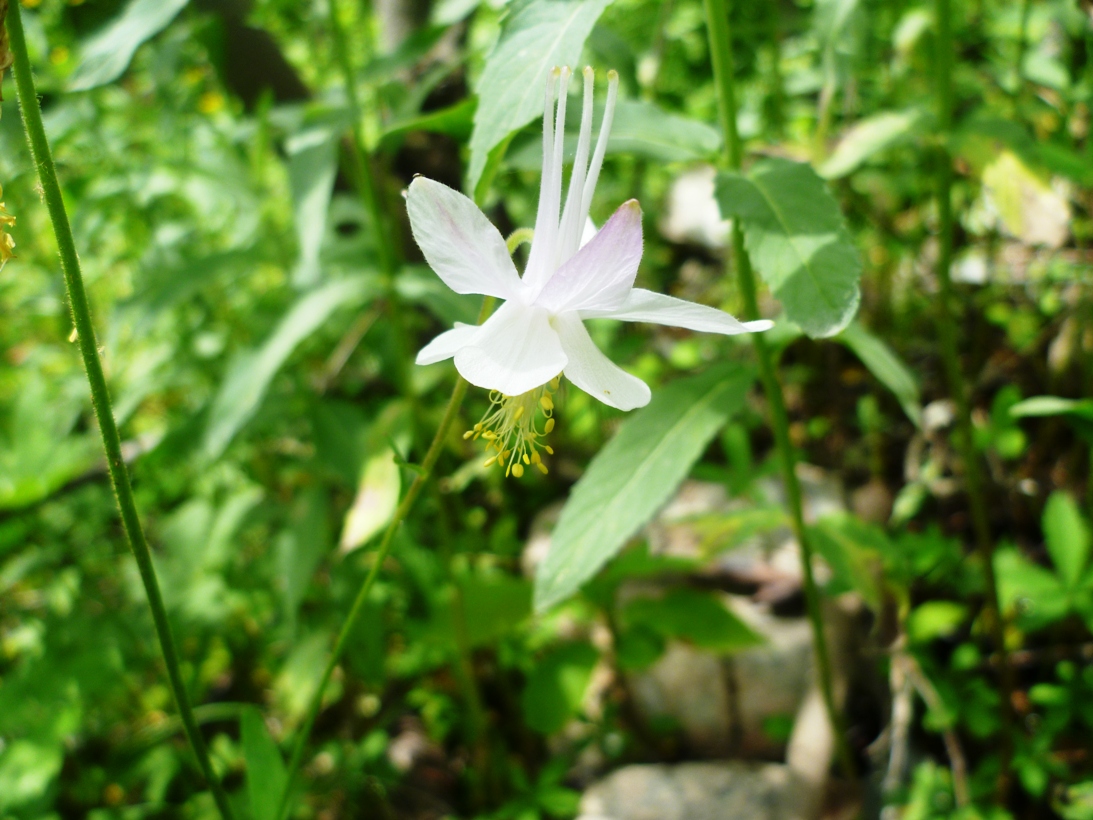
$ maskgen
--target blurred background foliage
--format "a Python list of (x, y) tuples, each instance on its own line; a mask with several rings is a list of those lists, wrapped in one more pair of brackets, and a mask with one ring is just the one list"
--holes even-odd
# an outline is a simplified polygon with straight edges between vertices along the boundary
[[(440, 418), (452, 379), (451, 366), (412, 367), (412, 352), (453, 321), (475, 321), (477, 302), (451, 294), (423, 264), (409, 234), (400, 192), (416, 172), (462, 188), (483, 65), (503, 25), (504, 2), (338, 2), (347, 51), (340, 59), (325, 0), (22, 0), (31, 58), (81, 257), (130, 468), (199, 718), (241, 816), (270, 817), (263, 790), (277, 788), (279, 753), (307, 710), (330, 643), (372, 561), (365, 544), (384, 526)], [(572, 817), (589, 771), (679, 756), (673, 728), (636, 717), (620, 673), (650, 667), (675, 640), (721, 655), (760, 640), (695, 574), (716, 555), (785, 523), (761, 480), (776, 473), (762, 399), (755, 393), (696, 446), (692, 478), (723, 486), (744, 507), (698, 520), (706, 551), (689, 559), (650, 554), (641, 535), (574, 600), (533, 617), (525, 546), (536, 515), (563, 499), (623, 417), (571, 388), (558, 404), (552, 473), (507, 482), (453, 433), (432, 486), (401, 531), (325, 702), (306, 763), (296, 817)], [(814, 524), (832, 595), (859, 595), (875, 692), (848, 715), (855, 754), (882, 773), (867, 749), (888, 723), (890, 659), (906, 653), (929, 685), (916, 726), (914, 773), (886, 797), (905, 818), (953, 817), (961, 800), (941, 737), (964, 740), (971, 793), (963, 818), (988, 805), (998, 765), (998, 692), (979, 619), (984, 573), (965, 547), (969, 530), (933, 322), (935, 238), (932, 6), (910, 0), (781, 0), (732, 4), (741, 132), (752, 153), (812, 162), (839, 203), (864, 262), (860, 320), (831, 341), (808, 340), (783, 322), (774, 333), (800, 456), (847, 490), (851, 513)], [(1093, 30), (1087, 6), (1067, 0), (955, 0), (955, 36), (957, 257), (965, 371), (971, 379), (977, 447), (986, 461), (1007, 641), (1017, 665), (1015, 787), (1009, 806), (981, 816), (1093, 818), (1093, 566), (1090, 562), (1093, 337), (1091, 273)], [(3, 83), (0, 176), (18, 253), (0, 278), (0, 816), (209, 817), (214, 809), (180, 731), (136, 569), (124, 545), (74, 344), (50, 222), (40, 201), (9, 78)], [(646, 214), (642, 285), (740, 313), (740, 297), (721, 260), (725, 235), (705, 167), (721, 150), (703, 7), (699, 0), (614, 0), (596, 19), (581, 61), (620, 72), (623, 97), (592, 217), (601, 223), (624, 198), (638, 197)], [(746, 343), (649, 326), (595, 323), (592, 336), (617, 361), (658, 388), (722, 360), (747, 361)], [(503, 232), (533, 224), (538, 187), (537, 122), (513, 136), (482, 201)], [(377, 225), (358, 191), (350, 134), (356, 125), (375, 171), (385, 224)], [(619, 591), (637, 577), (669, 586), (663, 598), (633, 600)], [(459, 432), (485, 410), (486, 396), (470, 392)], [(359, 123), (344, 89), (347, 65), (360, 102)], [(616, 673), (593, 707), (589, 681)], [(782, 606), (800, 613), (799, 588)]]

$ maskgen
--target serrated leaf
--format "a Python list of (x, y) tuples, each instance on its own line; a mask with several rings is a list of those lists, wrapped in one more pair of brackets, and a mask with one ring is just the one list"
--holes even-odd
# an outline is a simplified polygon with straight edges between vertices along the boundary
[(787, 318), (801, 327), (810, 337), (829, 337), (846, 327), (856, 313), (860, 300), (861, 260), (844, 223), (839, 207), (811, 166), (780, 159), (767, 159), (757, 162), (746, 175), (724, 171), (717, 176), (716, 193), (723, 217), (740, 220), (751, 262), (783, 305)]
[(882, 340), (868, 331), (857, 322), (852, 322), (836, 337), (853, 351), (870, 372), (894, 394), (908, 417), (917, 427), (922, 428), (922, 412), (920, 390), (918, 383), (914, 375), (891, 348)]
[(233, 362), (212, 406), (203, 445), (207, 458), (216, 458), (221, 454), (238, 431), (256, 412), (273, 377), (298, 344), (313, 332), (338, 308), (362, 299), (367, 291), (367, 281), (356, 278), (329, 283), (303, 296), (286, 315), (259, 350), (238, 355)]
[(569, 497), (553, 535), (550, 551), (538, 569), (535, 582), (536, 610), (542, 610), (571, 595), (625, 545), (670, 497), (722, 425), (740, 408), (755, 376), (750, 369), (734, 364), (717, 367), (698, 376), (679, 380), (655, 394), (650, 404), (626, 420), (616, 435), (593, 460)]
[(187, 4), (190, 0), (131, 0), (122, 13), (104, 28), (89, 39), (81, 48), (81, 59), (70, 81), (70, 90), (81, 91), (107, 84), (118, 78), (128, 66), (138, 47), (167, 27), (170, 23)]
[(510, 5), (510, 10), (503, 22), (500, 38), (488, 57), (477, 91), (479, 100), (470, 147), (469, 190), (475, 190), (485, 168), (490, 151), (512, 133), (542, 114), (547, 73), (555, 66), (575, 66), (592, 28), (611, 0), (518, 0)]
[(833, 179), (849, 175), (876, 154), (909, 140), (921, 131), (929, 118), (928, 113), (919, 108), (896, 112), (882, 112), (859, 121), (844, 134), (832, 154), (819, 169), (819, 175), (827, 179)]
[(1077, 586), (1089, 561), (1090, 541), (1090, 532), (1074, 501), (1065, 492), (1055, 491), (1049, 498), (1043, 514), (1043, 529), (1047, 549), (1056, 568), (1056, 573), (1067, 589), (1073, 591)]
[(241, 719), (241, 736), (243, 752), (247, 770), (246, 779), (251, 811), (254, 820), (276, 820), (280, 797), (286, 782), (285, 766), (280, 751), (270, 735), (263, 716), (257, 708), (251, 707), (243, 711)]

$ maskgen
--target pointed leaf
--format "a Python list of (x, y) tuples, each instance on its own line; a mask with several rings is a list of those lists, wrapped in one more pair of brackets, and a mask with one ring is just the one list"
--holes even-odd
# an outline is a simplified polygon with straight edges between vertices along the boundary
[(69, 87), (74, 91), (88, 90), (111, 82), (119, 77), (128, 66), (137, 48), (169, 25), (189, 0), (131, 0), (123, 12), (103, 29), (88, 40), (81, 49), (81, 60), (72, 77)]
[(244, 710), (241, 720), (241, 735), (243, 751), (247, 772), (246, 777), (247, 791), (254, 820), (276, 820), (279, 799), (286, 782), (285, 765), (279, 749), (269, 733), (263, 716), (257, 708), (252, 707)]
[(1089, 561), (1090, 543), (1090, 532), (1075, 503), (1065, 492), (1057, 491), (1050, 495), (1043, 514), (1043, 528), (1047, 549), (1055, 566), (1057, 574), (1068, 590), (1075, 590)]
[(390, 449), (386, 449), (368, 460), (365, 465), (356, 497), (346, 516), (340, 542), (340, 551), (346, 553), (362, 546), (389, 524), (398, 504), (400, 489), (400, 475), (395, 453)]
[(547, 74), (555, 66), (576, 66), (586, 39), (610, 0), (516, 0), (510, 6), (497, 44), (489, 56), (477, 89), (478, 102), (470, 148), (471, 152), (468, 189), (474, 191), (485, 168), (490, 151), (512, 133), (542, 115)]
[(536, 609), (542, 610), (570, 596), (633, 537), (669, 498), (728, 418), (739, 410), (754, 379), (752, 370), (733, 364), (714, 368), (699, 376), (679, 380), (655, 394), (650, 404), (626, 420), (614, 438), (595, 458), (573, 490), (553, 534), (550, 552), (538, 568), (535, 584)]
[(723, 217), (741, 220), (748, 252), (754, 266), (784, 307), (787, 317), (812, 337), (828, 337), (846, 327), (856, 313), (860, 299), (861, 259), (848, 233), (839, 208), (822, 181), (808, 165), (780, 159), (766, 159), (756, 163), (747, 175), (724, 171), (717, 177), (716, 192)]
[(918, 427), (922, 427), (922, 413), (920, 389), (914, 374), (889, 346), (882, 340), (868, 331), (857, 322), (853, 322), (841, 332), (837, 338), (853, 351), (870, 372), (895, 395), (908, 418)]
[(851, 127), (843, 136), (833, 152), (818, 171), (826, 179), (838, 178), (851, 173), (876, 154), (896, 145), (906, 142), (920, 132), (929, 119), (929, 115), (925, 110), (912, 108), (904, 111), (879, 113), (861, 120)]

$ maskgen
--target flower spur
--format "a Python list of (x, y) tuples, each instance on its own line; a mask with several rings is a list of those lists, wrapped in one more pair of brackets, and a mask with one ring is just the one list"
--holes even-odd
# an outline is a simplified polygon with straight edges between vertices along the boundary
[[(561, 374), (590, 395), (612, 407), (627, 411), (649, 403), (649, 386), (610, 361), (593, 343), (582, 321), (597, 317), (653, 323), (727, 335), (767, 330), (770, 321), (741, 322), (723, 311), (634, 287), (643, 247), (640, 205), (634, 200), (625, 201), (596, 234), (583, 242), (590, 206), (605, 154), (618, 92), (618, 74), (610, 71), (607, 99), (594, 151), (591, 144), (594, 73), (590, 67), (584, 70), (583, 108), (576, 154), (564, 204), (562, 200), (563, 154), (569, 68), (555, 69), (548, 75), (543, 120), (543, 169), (536, 221), (528, 261), (521, 278), (500, 233), (468, 197), (436, 181), (417, 176), (408, 188), (407, 207), (413, 235), (431, 268), (456, 293), (494, 296), (505, 301), (480, 327), (459, 323), (434, 339), (418, 353), (416, 364), (425, 365), (453, 358), (457, 370), (469, 383), (491, 391), (491, 408), (465, 437), (484, 438), (495, 453), (487, 462), (506, 465), (506, 474), (522, 475), (524, 466), (533, 465), (546, 472), (539, 450), (553, 452), (540, 441), (553, 427), (551, 396)], [(539, 415), (546, 417), (541, 428), (536, 420)]]

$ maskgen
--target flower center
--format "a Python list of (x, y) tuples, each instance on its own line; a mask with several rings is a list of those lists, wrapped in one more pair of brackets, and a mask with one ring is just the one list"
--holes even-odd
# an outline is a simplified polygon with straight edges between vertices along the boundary
[[(485, 439), (487, 452), (494, 451), (483, 466), (490, 467), (495, 463), (505, 468), (505, 475), (520, 478), (526, 466), (536, 466), (544, 475), (549, 471), (543, 462), (540, 449), (553, 456), (553, 449), (541, 440), (554, 429), (555, 423), (553, 416), (554, 405), (552, 397), (559, 387), (559, 378), (555, 377), (549, 383), (517, 396), (509, 396), (496, 391), (490, 393), (491, 405), (480, 421), (464, 434), (464, 439)], [(541, 429), (536, 423), (539, 414), (544, 418)]]

